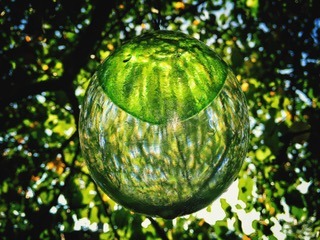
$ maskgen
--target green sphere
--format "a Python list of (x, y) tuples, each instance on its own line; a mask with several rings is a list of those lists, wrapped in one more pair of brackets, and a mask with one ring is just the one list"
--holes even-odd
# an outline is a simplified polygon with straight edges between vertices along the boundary
[(247, 152), (249, 129), (248, 111), (244, 95), (235, 76), (223, 60), (211, 49), (203, 43), (180, 32), (164, 31), (154, 31), (139, 36), (129, 41), (113, 52), (100, 66), (92, 78), (86, 93), (81, 110), (79, 124), (80, 141), (83, 154), (92, 177), (102, 189), (115, 201), (134, 212), (171, 219), (183, 215), (192, 213), (205, 207), (225, 191), (237, 176)]

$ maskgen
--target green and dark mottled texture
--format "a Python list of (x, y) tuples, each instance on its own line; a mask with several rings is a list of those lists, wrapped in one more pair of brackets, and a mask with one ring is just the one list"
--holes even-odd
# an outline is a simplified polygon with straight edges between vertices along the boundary
[[(80, 142), (87, 165), (93, 178), (108, 196), (123, 206), (135, 212), (141, 213), (152, 216), (160, 216), (164, 218), (173, 218), (200, 210), (209, 204), (228, 188), (236, 177), (241, 167), (248, 148), (249, 125), (248, 112), (244, 96), (234, 74), (229, 69), (224, 86), (214, 100), (203, 111), (186, 120), (174, 119), (164, 124), (157, 124), (149, 123), (133, 116), (119, 107), (109, 98), (100, 85), (96, 73), (93, 77), (89, 86), (84, 100), (79, 123)], [(158, 98), (150, 92), (149, 92), (149, 97)]]
[(110, 55), (101, 66), (98, 72), (98, 78), (101, 85), (105, 92), (116, 105), (132, 115), (146, 122), (157, 124), (163, 124), (175, 118), (183, 120), (187, 119), (198, 113), (206, 107), (217, 95), (221, 89), (225, 81), (227, 74), (227, 66), (216, 53), (203, 43), (180, 32), (166, 31), (157, 31), (146, 33), (131, 40), (124, 44)]
[(206, 45), (181, 33), (166, 31), (158, 31), (142, 35), (126, 43), (107, 58), (92, 78), (83, 102), (79, 123), (79, 134), (82, 151), (90, 172), (97, 183), (108, 196), (121, 205), (135, 212), (170, 219), (197, 211), (211, 203), (215, 199), (234, 181), (242, 165), (248, 146), (249, 122), (246, 102), (236, 77), (223, 61)]

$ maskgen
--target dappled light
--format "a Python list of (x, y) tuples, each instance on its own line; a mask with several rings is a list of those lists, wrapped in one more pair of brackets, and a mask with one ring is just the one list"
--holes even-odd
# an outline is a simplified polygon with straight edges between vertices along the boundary
[[(231, 1), (179, 0), (175, 1), (91, 0), (70, 1), (66, 0), (50, 0), (32, 1), (9, 0), (2, 2), (0, 12), (0, 74), (1, 78), (0, 97), (0, 239), (249, 239), (319, 239), (320, 235), (320, 163), (320, 86), (319, 82), (320, 60), (320, 2), (315, 0), (297, 1), (270, 1), (248, 0)], [(116, 203), (104, 193), (92, 178), (80, 148), (78, 127), (80, 111), (84, 104), (84, 97), (90, 80), (100, 64), (124, 43), (138, 35), (158, 29), (182, 32), (205, 43), (217, 53), (231, 68), (248, 104), (250, 129), (250, 140), (249, 149), (236, 180), (230, 184), (230, 188), (207, 207), (195, 213), (169, 220), (141, 215), (127, 209)], [(169, 167), (175, 160), (168, 157), (158, 169)], [(160, 158), (162, 152), (155, 148), (150, 148), (154, 155)], [(183, 132), (182, 126), (173, 122), (172, 128)], [(153, 121), (166, 121), (167, 115), (163, 114)], [(144, 175), (149, 169), (132, 169)], [(229, 114), (230, 119), (238, 116), (238, 111)], [(127, 56), (126, 61), (142, 60)], [(194, 172), (201, 174), (202, 168), (195, 168)], [(140, 109), (133, 114), (144, 116)], [(187, 73), (196, 73), (195, 69), (187, 69)], [(169, 68), (173, 65), (162, 65), (158, 67)], [(200, 135), (207, 138), (204, 129)]]

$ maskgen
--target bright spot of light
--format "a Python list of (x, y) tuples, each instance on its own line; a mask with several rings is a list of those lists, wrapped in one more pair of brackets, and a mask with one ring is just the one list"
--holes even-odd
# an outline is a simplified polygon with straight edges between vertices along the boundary
[(75, 95), (78, 96), (83, 95), (85, 92), (85, 90), (79, 87), (75, 90)]
[(252, 223), (254, 220), (258, 220), (260, 217), (260, 212), (258, 212), (254, 209), (253, 209), (249, 212), (247, 212), (243, 209), (241, 209), (237, 211), (238, 216), (241, 221), (241, 225), (244, 233), (248, 235), (249, 235), (255, 232), (255, 230), (252, 225)]
[(89, 227), (90, 230), (94, 232), (98, 230), (98, 224), (94, 222), (95, 223), (92, 223)]
[(298, 191), (299, 190), (302, 194), (304, 194), (308, 193), (308, 188), (310, 187), (311, 183), (312, 182), (307, 182), (305, 181), (301, 178), (299, 179), (301, 183), (296, 187)]
[(47, 136), (51, 136), (53, 132), (51, 129), (45, 129), (45, 132)]
[(71, 136), (73, 134), (74, 130), (74, 129), (75, 128), (71, 127), (65, 131), (65, 133), (67, 136)]
[(312, 104), (312, 101), (308, 98), (306, 94), (299, 90), (294, 91), (296, 92), (296, 93), (300, 99), (301, 100), (306, 104), (309, 106), (313, 105)]
[(220, 201), (216, 200), (211, 205), (211, 209), (213, 210), (209, 212), (207, 209), (203, 209), (199, 211), (195, 214), (197, 218), (204, 219), (208, 224), (213, 225), (217, 222), (215, 221), (223, 220), (226, 216), (225, 212), (224, 211), (221, 206)]
[(57, 212), (57, 208), (54, 206), (50, 208), (49, 212), (52, 214), (56, 214)]
[(275, 236), (277, 236), (277, 238), (278, 240), (282, 240), (286, 239), (286, 234), (282, 233), (282, 227), (278, 220), (274, 217), (273, 218), (272, 216), (271, 221), (275, 224), (270, 228)]
[(37, 97), (38, 102), (43, 103), (47, 100), (46, 99), (44, 96), (40, 95), (36, 95), (36, 99)]
[(151, 223), (151, 222), (147, 217), (141, 224), (141, 225), (143, 228), (147, 228)]
[(65, 197), (63, 197), (65, 196), (61, 194), (60, 196), (59, 194), (58, 200), (58, 204), (61, 205), (66, 205), (67, 203), (67, 201)]
[(32, 198), (34, 197), (34, 193), (31, 188), (27, 188), (29, 189), (27, 190), (25, 198), (27, 199)]
[[(225, 212), (221, 206), (221, 199), (225, 199), (232, 209), (232, 212), (236, 213), (239, 218), (244, 233), (249, 235), (255, 232), (255, 230), (252, 226), (253, 221), (260, 219), (260, 212), (258, 212), (254, 209), (249, 212), (245, 212), (246, 203), (238, 199), (239, 191), (238, 185), (240, 184), (238, 179), (233, 182), (225, 193), (224, 193), (216, 200), (211, 204), (211, 211), (203, 209), (194, 214), (196, 217), (204, 219), (208, 224), (213, 225), (218, 221), (225, 219), (226, 215)], [(228, 228), (232, 229), (235, 222), (234, 218), (230, 219), (227, 219)], [(253, 190), (254, 191), (255, 187)]]
[(108, 224), (106, 223), (104, 224), (103, 225), (103, 232), (108, 232), (109, 230), (110, 229)]
[(81, 230), (82, 229), (88, 229), (90, 226), (90, 222), (88, 218), (82, 218), (78, 220), (78, 218), (77, 220), (75, 216), (74, 230), (77, 231)]

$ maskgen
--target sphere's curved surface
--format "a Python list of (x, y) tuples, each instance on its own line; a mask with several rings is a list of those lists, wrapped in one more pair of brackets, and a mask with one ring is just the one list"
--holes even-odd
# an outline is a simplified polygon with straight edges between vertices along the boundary
[(156, 31), (141, 35), (131, 40), (113, 52), (103, 63), (97, 73), (100, 84), (111, 100), (118, 106), (132, 115), (144, 121), (157, 124), (165, 123), (175, 117), (184, 120), (196, 114), (204, 108), (209, 105), (219, 92), (223, 85), (227, 74), (227, 66), (216, 53), (203, 43), (180, 32), (166, 31)]
[[(79, 125), (80, 141), (85, 160), (94, 179), (103, 190), (115, 201), (133, 211), (153, 216), (160, 216), (164, 218), (172, 218), (194, 212), (201, 209), (209, 204), (221, 194), (232, 182), (238, 174), (247, 151), (249, 128), (248, 113), (245, 99), (237, 80), (231, 71), (223, 62), (218, 64), (214, 53), (205, 58), (210, 63), (211, 58), (214, 66), (222, 69), (215, 71), (222, 74), (217, 77), (206, 74), (202, 76), (213, 76), (209, 85), (215, 85), (212, 90), (208, 84), (206, 87), (198, 86), (200, 77), (192, 70), (186, 69), (185, 74), (177, 75), (166, 72), (175, 70), (171, 68), (162, 69), (161, 77), (172, 78), (182, 77), (180, 84), (188, 86), (169, 85), (161, 87), (167, 91), (182, 91), (180, 98), (186, 103), (191, 102), (189, 114), (181, 113), (180, 105), (172, 99), (163, 97), (167, 93), (158, 92), (152, 87), (152, 94), (147, 92), (151, 81), (155, 84), (162, 84), (170, 80), (163, 80), (160, 76), (153, 77), (154, 72), (142, 71), (132, 75), (132, 80), (128, 74), (126, 82), (133, 81), (142, 74), (141, 78), (148, 82), (144, 88), (136, 90), (140, 94), (130, 94), (137, 102), (146, 101), (150, 97), (162, 102), (158, 105), (149, 104), (148, 117), (140, 116), (143, 112), (144, 106), (139, 111), (133, 112), (129, 110), (133, 103), (133, 99), (128, 100), (129, 107), (120, 105), (107, 87), (109, 79), (105, 79), (102, 68), (94, 75), (87, 90), (81, 110)], [(198, 88), (194, 95), (201, 95), (202, 90), (206, 96), (208, 103), (194, 107), (197, 97), (192, 97), (192, 92), (184, 95), (183, 90)], [(162, 105), (169, 109), (165, 112), (157, 111), (153, 108)], [(117, 71), (125, 71), (125, 66), (120, 65)], [(155, 58), (151, 57), (143, 60), (149, 62), (153, 62)], [(156, 35), (169, 33), (159, 31)], [(161, 49), (161, 44), (153, 46)], [(192, 68), (190, 63), (185, 67)], [(167, 62), (164, 55), (162, 61)], [(199, 52), (193, 56), (197, 58)], [(166, 105), (166, 101), (173, 102)], [(189, 108), (187, 104), (182, 108)], [(157, 114), (162, 116), (152, 116)]]

